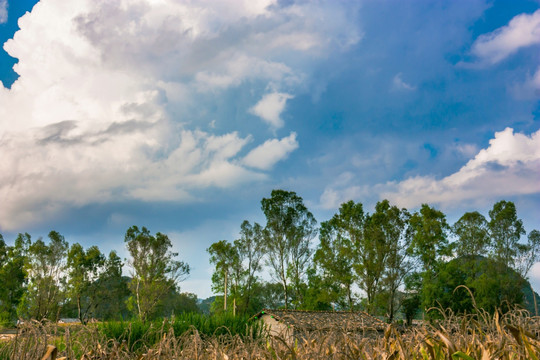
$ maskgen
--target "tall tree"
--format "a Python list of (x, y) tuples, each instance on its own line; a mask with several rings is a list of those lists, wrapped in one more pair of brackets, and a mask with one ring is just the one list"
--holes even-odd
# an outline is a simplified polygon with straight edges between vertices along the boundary
[(433, 270), (441, 258), (441, 256), (450, 255), (448, 245), (447, 234), (450, 226), (447, 223), (445, 214), (440, 211), (433, 208), (426, 204), (423, 204), (420, 210), (412, 215), (409, 221), (411, 226), (412, 234), (411, 253), (419, 258), (424, 270)]
[(158, 232), (154, 235), (151, 235), (148, 229), (143, 226), (141, 230), (137, 226), (133, 226), (127, 230), (125, 237), (125, 241), (128, 250), (131, 256), (130, 264), (133, 270), (130, 286), (133, 296), (131, 299), (131, 306), (135, 308), (138, 315), (142, 321), (146, 321), (152, 316), (155, 309), (159, 304), (163, 297), (179, 282), (184, 280), (189, 273), (189, 265), (181, 261), (174, 260), (179, 255), (170, 251), (172, 244), (167, 235)]
[(122, 275), (123, 262), (114, 250), (109, 253), (104, 265), (104, 270), (99, 276), (93, 287), (95, 291), (93, 295), (97, 302), (95, 312), (96, 316), (104, 320), (119, 320), (127, 318), (129, 312), (126, 305), (126, 301), (128, 300), (130, 293), (128, 286), (129, 278)]
[(466, 212), (452, 227), (452, 232), (457, 236), (456, 247), (456, 255), (459, 257), (466, 257), (473, 258), (480, 255), (485, 255), (490, 241), (488, 223), (484, 216), (475, 210), (474, 212)]
[(281, 190), (272, 190), (270, 198), (262, 198), (261, 205), (267, 221), (265, 231), (268, 254), (267, 261), (272, 270), (272, 276), (283, 286), (285, 307), (289, 307), (291, 291), (290, 284), (292, 284), (296, 298), (297, 303), (302, 303), (303, 283), (312, 253), (310, 242), (317, 233), (316, 222), (315, 218), (303, 203), (303, 199), (293, 192)]
[(19, 234), (15, 242), (14, 246), (6, 246), (1, 235), (0, 236), (0, 324), (11, 324), (16, 320), (17, 316), (16, 310), (24, 291), (25, 277), (24, 266), (28, 242), (25, 240), (30, 238), (28, 234)]
[(374, 214), (370, 218), (370, 226), (378, 230), (377, 232), (383, 239), (381, 240), (385, 255), (383, 262), (384, 266), (382, 283), (383, 287), (383, 295), (388, 321), (392, 322), (395, 314), (400, 305), (398, 298), (398, 289), (403, 285), (406, 275), (411, 271), (412, 265), (407, 256), (407, 249), (410, 244), (410, 233), (408, 223), (410, 215), (405, 209), (400, 209), (396, 206), (391, 206), (388, 200), (384, 200), (377, 203)]
[(492, 257), (500, 264), (502, 272), (505, 269), (515, 268), (515, 261), (526, 249), (519, 243), (521, 236), (525, 234), (523, 226), (522, 220), (518, 219), (516, 209), (513, 202), (503, 200), (494, 204), (493, 208), (489, 212), (490, 220), (488, 225), (492, 242)]
[(261, 270), (262, 264), (262, 259), (266, 251), (263, 235), (263, 228), (257, 223), (251, 224), (246, 219), (241, 225), (240, 238), (234, 241), (234, 246), (237, 250), (238, 258), (238, 262), (242, 269), (243, 276), (241, 277), (244, 281), (242, 285), (242, 297), (244, 301), (243, 308), (244, 313), (249, 311), (254, 292), (254, 288), (257, 282), (257, 278), (256, 274)]
[(519, 264), (518, 272), (525, 278), (534, 264), (540, 260), (540, 230), (531, 230), (528, 235), (528, 241), (526, 245), (526, 250), (519, 260)]
[(377, 298), (382, 294), (384, 274), (388, 255), (389, 255), (386, 236), (380, 220), (380, 216), (367, 214), (365, 219), (363, 236), (359, 244), (360, 261), (357, 266), (357, 270), (359, 277), (359, 282), (360, 287), (366, 294), (366, 298), (367, 302), (366, 307), (369, 312), (375, 312), (377, 307)]
[(353, 310), (354, 306), (353, 285), (358, 278), (353, 268), (358, 267), (359, 257), (359, 247), (363, 238), (362, 236), (364, 217), (363, 208), (361, 203), (355, 204), (352, 200), (341, 205), (338, 213), (333, 216), (331, 220), (321, 223), (320, 234), (319, 238), (320, 242), (314, 256), (314, 260), (321, 273), (320, 285), (326, 284), (329, 294), (334, 293), (328, 300), (337, 302), (341, 306)]
[[(18, 308), (18, 312), (22, 317), (40, 320), (47, 319), (55, 320), (58, 315), (60, 303), (63, 295), (62, 291), (65, 284), (65, 260), (68, 244), (62, 235), (55, 231), (51, 231), (48, 236), (49, 240), (48, 246), (41, 238), (28, 246), (25, 268), (28, 278), (28, 287)], [(26, 241), (30, 242), (29, 235)]]
[(238, 281), (238, 277), (242, 276), (241, 262), (240, 262), (237, 249), (231, 243), (226, 240), (220, 240), (209, 247), (207, 251), (210, 255), (210, 263), (214, 264), (216, 267), (212, 277), (212, 289), (216, 292), (223, 292), (223, 310), (227, 312), (227, 301), (231, 282), (233, 282), (232, 275), (236, 278), (236, 284)]
[(67, 253), (68, 289), (68, 293), (75, 301), (77, 305), (77, 311), (78, 317), (82, 324), (86, 324), (89, 317), (98, 305), (99, 299), (94, 296), (97, 291), (97, 281), (103, 272), (105, 263), (105, 258), (97, 246), (92, 246), (86, 250), (78, 243), (73, 244)]
[(422, 281), (421, 288), (422, 295), (423, 306), (431, 306), (430, 300), (434, 298), (429, 294), (434, 291), (434, 285), (436, 282), (437, 270), (444, 257), (451, 255), (451, 249), (448, 244), (448, 237), (449, 226), (447, 223), (445, 214), (423, 203), (420, 210), (414, 213), (411, 217), (409, 221), (412, 237), (409, 249), (410, 254), (418, 258), (421, 265), (421, 277)]

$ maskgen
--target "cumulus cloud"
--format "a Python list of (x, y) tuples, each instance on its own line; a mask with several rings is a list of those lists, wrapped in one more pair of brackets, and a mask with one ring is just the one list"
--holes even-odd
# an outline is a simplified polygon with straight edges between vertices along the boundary
[(481, 62), (489, 64), (496, 64), (516, 52), (520, 49), (528, 46), (540, 44), (540, 9), (531, 14), (521, 14), (516, 16), (506, 25), (490, 33), (479, 36), (472, 46), (471, 53), (479, 58)]
[[(3, 47), (8, 53), (19, 60), (14, 69), (20, 76), (10, 89), (0, 87), (0, 229), (11, 230), (36, 221), (41, 221), (71, 207), (125, 200), (156, 201), (194, 201), (194, 191), (211, 187), (223, 188), (265, 179), (275, 163), (287, 157), (298, 146), (295, 133), (281, 140), (270, 139), (259, 144), (253, 142), (253, 136), (239, 129), (218, 133), (200, 131), (199, 111), (208, 105), (205, 101), (226, 91), (243, 91), (250, 96), (262, 97), (262, 89), (275, 88), (277, 99), (257, 108), (264, 120), (278, 126), (286, 101), (295, 90), (302, 91), (311, 63), (333, 50), (345, 49), (359, 40), (359, 32), (344, 6), (324, 2), (283, 5), (274, 0), (237, 0), (235, 4), (219, 1), (191, 2), (138, 0), (122, 2), (48, 0), (36, 4), (31, 12), (19, 19), (20, 30)], [(209, 123), (215, 119), (202, 119)]]
[(293, 151), (298, 148), (298, 143), (296, 139), (296, 133), (293, 132), (287, 137), (280, 139), (282, 140), (274, 139), (268, 140), (264, 143), (251, 151), (244, 157), (242, 163), (250, 167), (263, 170), (268, 170), (274, 166), (277, 162), (286, 158)]
[(8, 18), (8, 1), (6, 0), (0, 0), (0, 24), (7, 22)]
[(284, 122), (281, 118), (281, 113), (284, 111), (287, 100), (293, 98), (291, 94), (274, 92), (269, 94), (264, 95), (263, 97), (255, 106), (250, 109), (250, 112), (255, 115), (260, 117), (263, 121), (267, 122), (270, 126), (276, 129), (283, 127)]
[(518, 133), (514, 134), (513, 129), (507, 128), (503, 131), (495, 133), (495, 137), (490, 140), (488, 148), (480, 150), (475, 157), (455, 173), (441, 179), (437, 179), (432, 176), (418, 176), (396, 183), (390, 183), (378, 186), (381, 198), (386, 198), (404, 207), (415, 207), (423, 203), (435, 203), (450, 206), (466, 200), (474, 200), (480, 198), (488, 199), (496, 197), (540, 193), (540, 185), (540, 130), (528, 136)]

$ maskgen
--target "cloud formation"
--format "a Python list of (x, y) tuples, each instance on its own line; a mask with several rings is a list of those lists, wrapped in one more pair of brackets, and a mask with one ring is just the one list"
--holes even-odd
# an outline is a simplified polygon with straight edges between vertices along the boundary
[(250, 112), (255, 115), (260, 117), (264, 121), (266, 122), (275, 129), (283, 128), (284, 122), (281, 118), (281, 113), (284, 111), (287, 100), (293, 98), (291, 94), (274, 92), (275, 93), (265, 94), (259, 102), (255, 106), (250, 109)]
[(496, 64), (516, 52), (520, 49), (528, 46), (540, 44), (540, 9), (531, 14), (521, 14), (516, 16), (506, 25), (490, 33), (479, 36), (472, 46), (471, 53), (479, 58), (481, 62), (489, 64)]
[(451, 206), (467, 200), (481, 199), (490, 199), (507, 196), (540, 193), (540, 130), (528, 136), (520, 133), (514, 134), (513, 129), (507, 128), (503, 131), (495, 133), (495, 137), (490, 140), (488, 148), (480, 150), (475, 157), (455, 173), (438, 180), (430, 175), (413, 177), (397, 183), (390, 183), (378, 186), (381, 198), (386, 198), (400, 206), (409, 207), (416, 207), (423, 203), (438, 204)]
[(6, 0), (0, 0), (0, 24), (7, 22), (8, 18), (8, 1)]
[(416, 87), (412, 85), (405, 82), (402, 78), (402, 73), (397, 73), (394, 77), (392, 81), (392, 89), (395, 90), (400, 91), (398, 90), (411, 91), (416, 90)]
[(38, 4), (18, 21), (21, 29), (3, 46), (8, 53), (19, 60), (14, 69), (20, 76), (10, 89), (0, 87), (0, 130), (0, 230), (11, 230), (29, 223), (43, 221), (66, 209), (96, 203), (131, 200), (150, 201), (194, 201), (195, 191), (211, 187), (226, 188), (267, 178), (274, 165), (285, 158), (298, 146), (295, 132), (280, 140), (270, 138), (259, 144), (253, 142), (253, 136), (240, 128), (214, 133), (202, 130), (203, 125), (215, 123), (215, 118), (206, 118), (203, 110), (211, 106), (216, 95), (235, 90), (264, 100), (263, 89), (275, 89), (265, 106), (248, 104), (240, 112), (245, 113), (254, 106), (264, 120), (276, 127), (282, 127), (281, 117), (286, 101), (296, 91), (305, 91), (312, 64), (332, 50), (345, 50), (360, 39), (359, 31), (344, 7), (324, 2), (283, 5), (273, 0), (238, 0), (234, 7), (230, 2), (214, 1), (187, 3), (170, 0), (117, 2), (48, 0)]
[(269, 170), (279, 161), (285, 158), (293, 151), (298, 148), (298, 143), (296, 139), (296, 133), (293, 132), (287, 137), (280, 140), (276, 139), (267, 140), (265, 143), (250, 151), (242, 161), (247, 166), (263, 170)]
[[(487, 148), (478, 150), (475, 146), (469, 144), (462, 146), (451, 145), (453, 151), (473, 157), (456, 172), (439, 179), (429, 174), (421, 176), (409, 177), (403, 180), (371, 184), (359, 181), (359, 175), (350, 171), (343, 172), (330, 184), (326, 187), (319, 200), (319, 206), (324, 209), (336, 209), (344, 202), (349, 200), (373, 202), (383, 199), (387, 199), (401, 207), (414, 208), (424, 203), (435, 204), (446, 207), (455, 207), (467, 202), (490, 201), (497, 198), (520, 195), (540, 194), (540, 130), (530, 135), (515, 133), (510, 127), (500, 132), (496, 132), (494, 138), (490, 140)], [(409, 151), (403, 147), (402, 151), (405, 155)]]

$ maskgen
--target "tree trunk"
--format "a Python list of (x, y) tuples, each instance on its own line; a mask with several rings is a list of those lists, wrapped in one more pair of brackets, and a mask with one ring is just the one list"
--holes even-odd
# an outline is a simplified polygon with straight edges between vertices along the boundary
[(78, 313), (78, 317), (82, 325), (83, 324), (84, 326), (84, 322), (82, 317), (81, 304), (80, 294), (77, 294), (77, 301)]
[(288, 288), (286, 282), (283, 283), (284, 287), (285, 304), (285, 309), (288, 309)]
[(536, 295), (532, 286), (532, 284), (530, 284), (531, 289), (533, 297), (535, 309), (535, 314), (538, 318), (538, 306), (537, 302)]
[(228, 275), (228, 271), (225, 271), (224, 288), (224, 310), (226, 313), (227, 309), (227, 291)]
[(140, 300), (139, 293), (139, 289), (140, 281), (138, 278), (137, 282), (136, 293), (136, 299), (137, 307), (139, 315), (139, 318), (143, 321), (144, 321), (142, 312), (141, 311)]
[(348, 299), (349, 311), (353, 311), (353, 307), (352, 294), (351, 287), (349, 283), (347, 286), (347, 293)]

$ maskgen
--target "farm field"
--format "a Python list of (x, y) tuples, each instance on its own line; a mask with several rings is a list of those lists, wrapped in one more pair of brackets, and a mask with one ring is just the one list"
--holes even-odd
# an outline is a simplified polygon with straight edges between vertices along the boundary
[(180, 328), (167, 321), (146, 323), (136, 322), (114, 323), (100, 323), (87, 325), (61, 326), (51, 323), (42, 325), (35, 323), (25, 325), (20, 328), (16, 337), (0, 343), (0, 359), (41, 359), (51, 345), (57, 348), (56, 358), (79, 359), (393, 359), (538, 359), (540, 355), (540, 317), (529, 317), (527, 312), (517, 310), (503, 315), (489, 315), (483, 312), (465, 316), (455, 316), (449, 312), (441, 312), (441, 320), (416, 326), (406, 327), (390, 325), (376, 336), (371, 331), (367, 337), (365, 329), (347, 333), (338, 329), (330, 332), (314, 331), (304, 333), (291, 343), (281, 338), (265, 336), (257, 322), (246, 325), (243, 332), (238, 328), (230, 330), (225, 326), (215, 328), (211, 334), (209, 326), (200, 331), (194, 326), (189, 326), (187, 330), (179, 332)]

